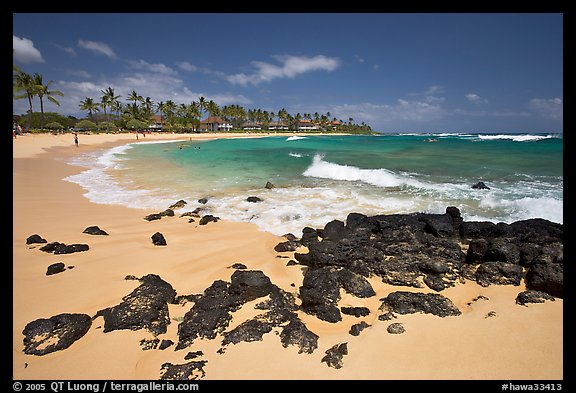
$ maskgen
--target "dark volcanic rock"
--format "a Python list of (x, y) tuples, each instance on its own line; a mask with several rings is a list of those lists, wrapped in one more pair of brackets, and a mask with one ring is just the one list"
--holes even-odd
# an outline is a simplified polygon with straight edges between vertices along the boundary
[(305, 227), (302, 231), (302, 236), (300, 240), (300, 244), (307, 247), (312, 243), (317, 243), (318, 241), (318, 231), (313, 228), (309, 227)]
[(148, 274), (140, 279), (141, 284), (128, 295), (124, 297), (122, 302), (115, 306), (98, 311), (96, 315), (104, 317), (104, 333), (124, 329), (135, 330), (146, 329), (155, 335), (166, 333), (167, 326), (170, 322), (168, 310), (168, 303), (174, 303), (176, 292), (170, 284), (161, 279), (158, 275), (152, 274)]
[(206, 204), (208, 201), (208, 199), (206, 198), (202, 198), (198, 200), (198, 203), (202, 204)]
[(308, 269), (304, 276), (303, 284), (300, 288), (301, 308), (304, 312), (314, 315), (320, 319), (329, 322), (337, 322), (342, 319), (337, 304), (340, 298), (340, 286), (337, 269), (329, 266), (317, 269)]
[(300, 246), (299, 242), (289, 240), (287, 241), (278, 243), (273, 249), (277, 252), (289, 252), (296, 251), (296, 249)]
[(89, 250), (89, 246), (86, 244), (73, 244), (67, 245), (63, 243), (55, 242), (51, 242), (40, 248), (41, 251), (54, 253), (55, 254), (66, 254), (85, 251)]
[(109, 234), (97, 226), (89, 226), (91, 227), (87, 227), (83, 232), (84, 233), (92, 235), (102, 235), (106, 236)]
[(203, 368), (208, 361), (192, 361), (187, 363), (179, 365), (175, 365), (171, 363), (165, 363), (161, 366), (161, 370), (162, 374), (160, 380), (197, 380), (202, 378), (205, 376), (205, 372)]
[(140, 345), (143, 351), (144, 350), (150, 350), (155, 349), (157, 348), (160, 341), (160, 340), (156, 338), (154, 339), (143, 339), (140, 341)]
[(520, 305), (525, 305), (528, 303), (544, 303), (546, 300), (551, 301), (555, 301), (555, 298), (547, 293), (541, 291), (535, 290), (527, 290), (518, 294), (516, 298), (516, 303)]
[(363, 277), (347, 269), (340, 269), (329, 266), (316, 269), (308, 269), (304, 276), (303, 284), (300, 288), (300, 297), (302, 301), (301, 308), (304, 312), (317, 316), (320, 319), (330, 322), (336, 322), (341, 320), (341, 315), (336, 303), (340, 300), (340, 288), (357, 297), (364, 298), (374, 296), (375, 292), (369, 282)]
[(556, 242), (563, 243), (563, 225), (539, 218), (517, 221), (508, 226), (509, 235), (517, 238), (523, 243), (534, 243), (542, 245), (545, 245)]
[(167, 245), (166, 241), (162, 233), (158, 232), (155, 232), (151, 237), (153, 244), (157, 246), (163, 246)]
[(526, 277), (526, 285), (528, 289), (538, 290), (549, 294), (556, 297), (563, 298), (563, 264), (557, 263), (534, 263), (528, 270)]
[(402, 291), (397, 291), (389, 294), (386, 298), (382, 299), (382, 303), (380, 310), (390, 313), (407, 314), (423, 312), (428, 313), (442, 317), (460, 315), (461, 313), (451, 300), (439, 294), (425, 293), (418, 293)]
[(348, 293), (356, 297), (362, 298), (366, 298), (370, 297), (375, 296), (375, 292), (370, 284), (366, 278), (349, 270), (344, 268), (338, 271), (338, 279), (340, 286)]
[(193, 306), (184, 316), (183, 320), (178, 327), (178, 333), (179, 341), (176, 347), (176, 350), (182, 349), (190, 345), (195, 339), (200, 338), (214, 339), (218, 333), (224, 332), (232, 317), (230, 312), (237, 309), (241, 304), (238, 298), (228, 295), (228, 283), (221, 280), (217, 280), (209, 287), (204, 291), (203, 295), (196, 299)]
[(84, 314), (66, 314), (57, 315), (47, 319), (38, 319), (27, 324), (22, 332), (24, 336), (24, 353), (34, 355), (43, 355), (68, 348), (71, 345), (87, 333), (92, 323), (91, 316)]
[(178, 209), (183, 207), (188, 203), (184, 200), (180, 200), (169, 206), (169, 209)]
[(271, 331), (276, 327), (282, 327), (281, 339), (284, 346), (291, 345), (298, 345), (301, 351), (311, 352), (316, 348), (318, 336), (308, 330), (298, 317), (294, 296), (271, 283), (269, 278), (260, 271), (236, 270), (232, 275), (230, 283), (220, 280), (214, 282), (211, 287), (207, 288), (202, 295), (196, 298), (194, 306), (186, 313), (178, 328), (179, 342), (176, 349), (181, 349), (191, 345), (196, 338), (203, 338), (214, 339), (217, 334), (225, 331), (231, 321), (233, 312), (238, 310), (243, 304), (262, 297), (263, 301), (255, 305), (255, 309), (265, 311), (249, 320), (244, 322), (231, 331), (224, 333), (223, 345), (234, 344), (244, 341), (248, 342), (261, 340), (263, 335)]
[(485, 239), (501, 235), (501, 232), (498, 227), (494, 223), (486, 221), (479, 222), (477, 221), (472, 221), (466, 222), (466, 221), (461, 224), (459, 230), (460, 236), (464, 239), (478, 239), (480, 238)]
[(210, 222), (217, 222), (219, 221), (219, 217), (216, 217), (212, 215), (206, 215), (202, 217), (199, 222), (199, 225), (205, 225), (209, 223)]
[(268, 180), (265, 186), (266, 189), (272, 189), (277, 188), (269, 181)]
[(158, 348), (160, 349), (158, 350), (164, 350), (173, 345), (175, 343), (171, 340), (167, 339), (163, 339), (160, 343)]
[(237, 297), (242, 304), (268, 295), (272, 292), (273, 286), (269, 278), (261, 271), (236, 270), (232, 275), (230, 286), (228, 290), (231, 295)]
[(158, 220), (162, 218), (163, 216), (159, 213), (153, 213), (144, 217), (145, 220), (149, 221)]
[(485, 262), (478, 267), (475, 274), (476, 280), (480, 285), (485, 287), (491, 285), (519, 285), (524, 272), (522, 266), (504, 262)]
[(247, 266), (241, 263), (234, 263), (232, 266), (231, 264), (231, 268), (236, 269), (247, 269)]
[(222, 345), (227, 345), (230, 343), (236, 344), (244, 341), (248, 342), (257, 341), (262, 341), (262, 336), (272, 330), (272, 326), (265, 322), (255, 319), (251, 319), (241, 324), (231, 331), (224, 333), (224, 340), (222, 341)]
[(246, 199), (247, 202), (255, 203), (263, 201), (261, 198), (255, 196), (251, 196)]
[(47, 243), (47, 240), (43, 238), (37, 234), (36, 234), (29, 236), (26, 240), (26, 244), (30, 244)]
[(51, 275), (56, 274), (62, 272), (66, 270), (65, 264), (61, 262), (57, 263), (55, 263), (48, 266), (47, 270), (46, 275)]
[(319, 336), (309, 330), (308, 329), (303, 322), (296, 318), (293, 318), (288, 325), (284, 326), (280, 335), (282, 344), (285, 348), (289, 345), (297, 345), (299, 348), (299, 353), (306, 353), (311, 354), (316, 349)]
[(480, 182), (477, 183), (471, 186), (473, 187), (470, 188), (477, 189), (490, 189), (489, 187), (485, 185), (485, 183), (480, 181)]
[(330, 367), (334, 368), (339, 369), (343, 367), (343, 356), (348, 354), (347, 343), (343, 343), (339, 344), (336, 344), (325, 352), (327, 355), (322, 358), (321, 362), (325, 362)]
[(348, 333), (354, 336), (357, 336), (365, 329), (370, 326), (364, 321), (360, 322), (360, 323), (352, 325)]
[(343, 312), (341, 313), (348, 315), (352, 315), (356, 317), (361, 317), (366, 316), (370, 314), (370, 312), (369, 308), (365, 307), (342, 307), (339, 309)]
[(514, 264), (520, 264), (520, 250), (516, 244), (506, 238), (495, 238), (489, 240), (483, 259), (485, 261), (496, 261), (509, 263)]
[(391, 323), (387, 328), (387, 332), (391, 334), (401, 334), (405, 332), (405, 330), (404, 326), (400, 323)]
[(484, 257), (488, 249), (488, 241), (482, 238), (480, 239), (475, 239), (471, 241), (468, 246), (466, 257), (466, 263), (474, 264), (475, 263), (481, 263), (484, 261)]

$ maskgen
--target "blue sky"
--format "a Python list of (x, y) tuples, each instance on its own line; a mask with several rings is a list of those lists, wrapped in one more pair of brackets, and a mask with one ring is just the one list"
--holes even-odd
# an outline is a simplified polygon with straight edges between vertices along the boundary
[[(276, 112), (283, 107), (292, 114), (310, 112), (329, 113), (335, 118), (367, 123), (379, 132), (563, 132), (563, 15), (558, 13), (284, 13), (79, 13), (14, 13), (13, 18), (13, 62), (27, 72), (43, 74), (44, 81), (53, 80), (52, 87), (64, 93), (60, 107), (47, 103), (45, 109), (79, 117), (87, 116), (77, 106), (86, 96), (99, 100), (104, 89), (111, 86), (124, 102), (132, 90), (156, 102), (169, 100), (188, 104), (202, 96), (221, 105), (234, 104)], [(13, 109), (15, 114), (26, 113), (27, 100), (16, 100)]]

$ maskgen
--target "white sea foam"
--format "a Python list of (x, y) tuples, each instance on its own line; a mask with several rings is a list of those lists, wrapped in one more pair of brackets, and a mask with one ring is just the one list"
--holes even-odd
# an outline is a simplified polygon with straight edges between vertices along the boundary
[(336, 164), (323, 160), (322, 156), (318, 154), (314, 156), (311, 166), (307, 168), (303, 175), (308, 177), (312, 177), (344, 181), (358, 181), (380, 187), (397, 187), (408, 186), (423, 187), (422, 183), (405, 175), (398, 175), (393, 172), (383, 168), (377, 169), (364, 169), (353, 166)]
[(308, 139), (307, 137), (297, 136), (291, 136), (286, 139), (286, 141), (292, 141), (304, 139)]
[(478, 139), (483, 140), (496, 140), (509, 139), (513, 141), (520, 142), (529, 142), (553, 138), (556, 136), (550, 135), (546, 135), (524, 134), (499, 134), (495, 135), (477, 135)]
[(299, 158), (303, 157), (302, 156), (301, 154), (297, 153), (290, 152), (289, 155), (289, 156)]

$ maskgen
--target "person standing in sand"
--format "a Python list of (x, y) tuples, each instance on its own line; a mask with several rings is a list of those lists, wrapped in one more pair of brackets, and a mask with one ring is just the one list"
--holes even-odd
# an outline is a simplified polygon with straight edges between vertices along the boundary
[(79, 143), (78, 139), (78, 136), (76, 132), (74, 134), (74, 142), (76, 146), (77, 148)]

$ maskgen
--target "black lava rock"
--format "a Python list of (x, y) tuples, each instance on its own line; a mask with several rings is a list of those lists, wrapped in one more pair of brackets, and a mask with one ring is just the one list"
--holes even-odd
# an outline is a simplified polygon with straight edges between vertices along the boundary
[(66, 270), (65, 264), (61, 262), (57, 263), (55, 263), (48, 266), (47, 270), (46, 275), (51, 275), (55, 274), (60, 273)]
[(22, 332), (24, 336), (24, 353), (34, 355), (40, 356), (67, 348), (87, 333), (91, 326), (92, 320), (90, 316), (85, 314), (70, 314), (67, 313), (54, 316), (48, 319), (38, 319), (27, 324)]
[(166, 246), (167, 244), (165, 239), (162, 233), (158, 232), (155, 232), (151, 237), (152, 241), (155, 246)]
[(29, 236), (26, 240), (26, 244), (36, 244), (47, 243), (47, 240), (43, 238), (37, 234), (36, 234)]
[(125, 296), (120, 304), (98, 311), (96, 315), (104, 317), (104, 333), (116, 330), (135, 330), (146, 329), (155, 335), (166, 333), (168, 324), (170, 323), (168, 308), (168, 303), (174, 303), (176, 292), (169, 283), (161, 279), (158, 275), (152, 274), (148, 274), (140, 279), (141, 284), (129, 294)]
[(489, 187), (485, 185), (485, 183), (480, 181), (480, 182), (477, 183), (471, 186), (473, 187), (470, 188), (477, 189), (490, 189)]
[(343, 343), (339, 344), (336, 344), (325, 352), (327, 354), (321, 360), (321, 362), (325, 362), (330, 367), (334, 368), (339, 369), (343, 367), (343, 356), (348, 354), (347, 343)]
[(97, 226), (89, 226), (91, 227), (87, 227), (83, 232), (84, 233), (92, 235), (101, 235), (106, 236), (109, 234)]

